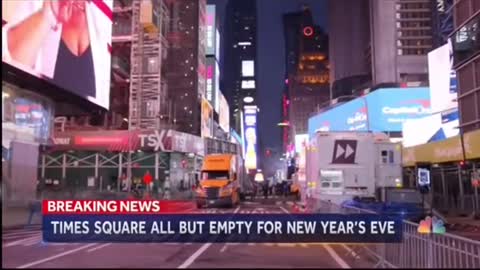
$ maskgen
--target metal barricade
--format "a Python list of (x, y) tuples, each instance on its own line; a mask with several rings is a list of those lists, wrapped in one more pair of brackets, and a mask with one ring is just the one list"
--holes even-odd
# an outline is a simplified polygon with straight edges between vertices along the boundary
[[(480, 269), (480, 241), (476, 241), (448, 233), (442, 234), (421, 234), (417, 232), (419, 224), (408, 221), (403, 221), (403, 241), (399, 243), (366, 244), (358, 245), (351, 245), (350, 255), (362, 254), (370, 256), (377, 261), (375, 267), (402, 268), (469, 268)], [(352, 207), (346, 207), (330, 204), (330, 212), (336, 211), (347, 214), (356, 213), (370, 213), (379, 214), (373, 211)]]

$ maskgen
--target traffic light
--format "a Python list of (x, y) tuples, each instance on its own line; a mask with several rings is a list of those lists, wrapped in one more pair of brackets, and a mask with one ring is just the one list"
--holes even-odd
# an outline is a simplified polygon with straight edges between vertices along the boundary
[(271, 155), (271, 150), (270, 149), (266, 149), (266, 153), (265, 151), (266, 157), (270, 157)]

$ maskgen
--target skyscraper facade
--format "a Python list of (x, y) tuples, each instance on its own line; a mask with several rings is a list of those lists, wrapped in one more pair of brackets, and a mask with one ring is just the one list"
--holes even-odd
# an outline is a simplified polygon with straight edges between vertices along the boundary
[(288, 106), (288, 121), (289, 143), (293, 143), (292, 139), (297, 135), (307, 133), (307, 124), (309, 116), (320, 106), (330, 99), (329, 87), (328, 54), (328, 36), (321, 28), (313, 23), (313, 18), (310, 10), (307, 6), (303, 6), (301, 11), (292, 13), (285, 14), (283, 17), (285, 41), (286, 45), (286, 71), (285, 80), (287, 91), (286, 95), (287, 99), (282, 102), (282, 108)]
[(331, 84), (332, 98), (352, 94), (355, 90), (382, 84), (408, 83), (415, 82), (420, 84), (428, 82), (428, 67), (427, 54), (433, 47), (433, 37), (432, 22), (434, 3), (429, 0), (361, 0), (357, 1), (339, 0), (329, 1), (330, 57), (332, 63), (331, 70)]
[(225, 40), (225, 55), (224, 64), (225, 70), (224, 77), (225, 93), (230, 105), (232, 127), (239, 131), (241, 128), (241, 112), (244, 105), (254, 105), (258, 104), (256, 99), (257, 85), (257, 58), (256, 54), (257, 48), (257, 29), (256, 6), (256, 1), (252, 0), (244, 0), (240, 1), (230, 0), (227, 5), (226, 9)]
[(455, 2), (453, 9), (454, 19), (454, 30), (451, 36), (453, 48), (453, 66), (457, 72), (458, 88), (458, 103), (460, 119), (460, 127), (462, 132), (467, 132), (480, 129), (480, 35), (480, 1), (472, 0), (460, 0)]
[(169, 38), (168, 69), (167, 76), (169, 84), (168, 87), (169, 98), (171, 102), (172, 114), (174, 128), (179, 131), (201, 136), (201, 101), (205, 97), (206, 83), (206, 53), (205, 49), (206, 35), (205, 27), (206, 17), (206, 0), (185, 0), (183, 1), (171, 1), (171, 21)]

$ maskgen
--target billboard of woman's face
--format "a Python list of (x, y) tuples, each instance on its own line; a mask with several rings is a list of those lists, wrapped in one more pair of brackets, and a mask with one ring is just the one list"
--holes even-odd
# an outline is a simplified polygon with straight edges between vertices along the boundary
[(24, 0), (20, 1), (2, 1), (2, 61), (42, 79), (49, 81), (58, 86), (103, 107), (108, 109), (109, 103), (111, 56), (112, 12), (113, 0)]

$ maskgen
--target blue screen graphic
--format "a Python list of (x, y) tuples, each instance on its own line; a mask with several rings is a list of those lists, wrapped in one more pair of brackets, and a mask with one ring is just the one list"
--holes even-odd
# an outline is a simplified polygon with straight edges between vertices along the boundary
[(387, 88), (379, 89), (367, 95), (348, 102), (322, 113), (309, 119), (308, 126), (310, 138), (316, 131), (359, 131), (396, 132), (402, 131), (402, 123), (407, 120), (427, 116), (430, 112), (430, 97), (429, 88), (425, 87), (419, 87), (415, 88)]

